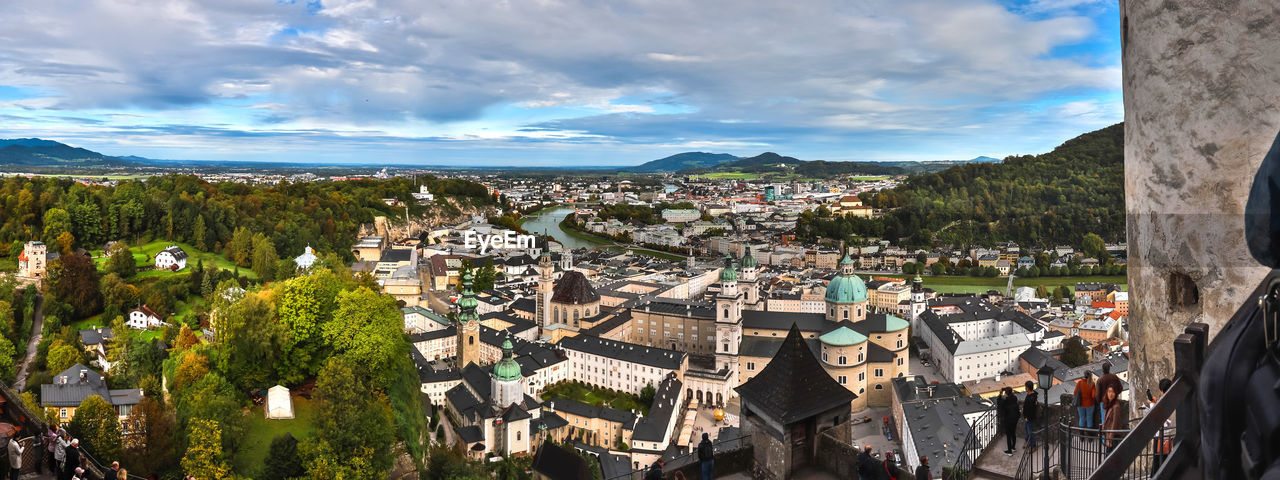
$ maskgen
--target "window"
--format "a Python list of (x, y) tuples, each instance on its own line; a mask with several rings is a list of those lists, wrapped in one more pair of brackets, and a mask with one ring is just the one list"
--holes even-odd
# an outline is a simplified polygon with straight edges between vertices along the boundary
[(723, 311), (723, 317), (727, 319), (729, 316), (729, 311), (726, 307)]
[(746, 362), (747, 370), (752, 371), (756, 370), (755, 369), (755, 365), (754, 362)]
[(724, 343), (723, 346), (723, 352), (729, 352), (729, 345), (728, 343)]
[(865, 381), (865, 372), (860, 372), (858, 376), (858, 380), (861, 381)]
[(846, 380), (846, 376), (841, 375), (841, 376), (836, 377), (839, 384), (844, 385), (847, 383)]
[(834, 317), (835, 315), (835, 310), (836, 309), (832, 308), (830, 310), (830, 315)]
[(898, 366), (902, 366), (904, 361), (902, 358), (898, 358), (897, 360), (897, 364)]
[(876, 368), (878, 369), (874, 369), (874, 375), (877, 377), (882, 377), (884, 376), (883, 371), (883, 369)]
[(521, 433), (522, 432), (518, 431), (516, 433), (516, 440), (519, 441), (521, 440)]
[(899, 349), (903, 347), (903, 340), (898, 340), (897, 344), (897, 348), (899, 348)]
[(468, 344), (470, 345), (474, 345), (475, 336), (469, 336)]
[(825, 362), (829, 361), (828, 355), (827, 352), (824, 351), (822, 355), (823, 361)]
[(847, 309), (842, 311), (843, 313), (843, 317), (844, 319), (848, 319), (849, 317), (849, 312)]
[(861, 353), (859, 353), (858, 358), (858, 362), (861, 363), (864, 361), (864, 355)]
[(64, 419), (68, 418), (68, 409), (66, 408), (61, 408), (60, 411), (60, 417)]
[(881, 390), (884, 388), (882, 384), (877, 384), (875, 387), (876, 390)]
[(847, 364), (847, 357), (845, 356), (842, 356), (838, 357), (838, 363), (839, 365), (843, 365)]

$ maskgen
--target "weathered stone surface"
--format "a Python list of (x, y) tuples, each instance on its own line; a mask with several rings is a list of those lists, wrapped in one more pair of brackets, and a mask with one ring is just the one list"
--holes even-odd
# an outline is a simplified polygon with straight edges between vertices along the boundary
[(1214, 336), (1267, 272), (1248, 253), (1243, 230), (1243, 211), (1252, 179), (1280, 126), (1280, 38), (1273, 27), (1280, 16), (1280, 3), (1270, 0), (1121, 0), (1125, 129), (1125, 169), (1132, 353), (1129, 378), (1135, 393), (1156, 388), (1156, 381), (1174, 374), (1172, 341), (1191, 321), (1207, 322)]

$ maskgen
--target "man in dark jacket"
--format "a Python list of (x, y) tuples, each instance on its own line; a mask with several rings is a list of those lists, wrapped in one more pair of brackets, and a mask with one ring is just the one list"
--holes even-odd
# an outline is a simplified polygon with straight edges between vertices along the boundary
[(897, 480), (899, 476), (892, 452), (886, 451), (884, 459), (878, 467), (878, 477), (882, 480)]
[(1035, 427), (1037, 419), (1038, 409), (1038, 394), (1035, 389), (1035, 384), (1030, 381), (1025, 381), (1025, 387), (1027, 394), (1023, 402), (1023, 406), (1022, 417), (1024, 421), (1025, 439), (1028, 449), (1036, 449)]
[(922, 455), (920, 458), (920, 464), (915, 471), (915, 476), (916, 480), (932, 480), (933, 478), (929, 468), (927, 456)]
[(1117, 375), (1111, 373), (1112, 366), (1108, 360), (1102, 364), (1103, 375), (1098, 378), (1095, 389), (1097, 400), (1095, 404), (1101, 406), (1097, 409), (1101, 412), (1099, 426), (1105, 423), (1106, 413), (1105, 408), (1101, 407), (1105, 393), (1109, 387), (1114, 387), (1117, 393), (1123, 393), (1122, 383), (1120, 379)]
[(876, 472), (878, 463), (872, 456), (872, 446), (866, 445), (858, 460), (857, 467), (859, 475), (862, 480), (873, 480), (877, 478)]
[(63, 478), (71, 478), (74, 474), (75, 469), (80, 467), (80, 460), (79, 439), (73, 439), (70, 444), (65, 450), (65, 463), (63, 475)]
[(709, 434), (704, 432), (702, 435), (702, 440), (698, 447), (698, 457), (701, 464), (702, 480), (713, 480), (714, 476), (714, 447), (709, 438)]
[(1000, 424), (1006, 437), (1007, 448), (1006, 455), (1012, 456), (1016, 450), (1016, 439), (1017, 427), (1020, 416), (1020, 409), (1018, 400), (1011, 387), (1005, 387), (1002, 391), (999, 401), (997, 405)]

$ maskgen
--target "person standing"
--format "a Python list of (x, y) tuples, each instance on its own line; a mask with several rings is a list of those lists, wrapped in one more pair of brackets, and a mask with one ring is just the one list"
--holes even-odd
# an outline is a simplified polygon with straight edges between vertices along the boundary
[(701, 464), (702, 480), (713, 480), (714, 476), (714, 447), (709, 438), (709, 434), (704, 432), (702, 435), (702, 440), (698, 447), (698, 457)]
[[(54, 449), (57, 442), (58, 434), (57, 429), (52, 423), (48, 427), (48, 431), (44, 438), (44, 446), (45, 452), (44, 457), (44, 461), (48, 466), (50, 473), (57, 474), (57, 466), (54, 454)], [(38, 471), (38, 473), (43, 473), (42, 471)]]
[(1109, 433), (1105, 433), (1105, 454), (1111, 453), (1124, 435), (1121, 431), (1125, 429), (1124, 415), (1122, 411), (1121, 403), (1118, 398), (1120, 387), (1114, 386), (1110, 386), (1106, 389), (1102, 405), (1105, 412), (1106, 421), (1101, 428)]
[(119, 479), (120, 465), (118, 461), (113, 461), (109, 469), (104, 473), (104, 480), (115, 480)]
[(1035, 426), (1037, 421), (1038, 405), (1038, 394), (1035, 389), (1035, 384), (1030, 381), (1025, 381), (1025, 387), (1027, 394), (1023, 402), (1022, 417), (1024, 421), (1025, 441), (1028, 449), (1036, 449)]
[(1005, 387), (1002, 391), (1000, 400), (998, 403), (998, 413), (1000, 417), (1002, 429), (1006, 437), (1007, 446), (1006, 455), (1012, 456), (1016, 450), (1016, 438), (1018, 422), (1021, 414), (1018, 400), (1011, 387)]
[(69, 477), (78, 470), (80, 470), (80, 462), (79, 439), (72, 439), (69, 445), (66, 447), (65, 456), (64, 476)]
[(10, 472), (9, 476), (10, 480), (18, 480), (22, 466), (22, 455), (25, 449), (17, 439), (10, 439), (9, 444), (7, 448), (10, 468)]
[(872, 448), (870, 445), (866, 445), (863, 452), (859, 456), (857, 466), (857, 470), (861, 480), (873, 480), (876, 476), (874, 472), (876, 463), (874, 458), (872, 456)]
[[(1117, 393), (1123, 391), (1122, 383), (1120, 379), (1117, 375), (1111, 373), (1112, 366), (1109, 361), (1104, 361), (1102, 365), (1103, 374), (1098, 379), (1096, 383), (1096, 394), (1098, 397), (1097, 405), (1103, 405), (1103, 397), (1106, 393), (1108, 388), (1114, 387)], [(1106, 407), (1101, 407), (1101, 413), (1100, 424), (1105, 424), (1107, 414)]]
[(881, 480), (898, 480), (898, 474), (896, 466), (894, 463), (894, 457), (892, 452), (886, 451), (884, 460), (878, 470)]
[(1077, 381), (1074, 393), (1079, 419), (1079, 428), (1094, 428), (1093, 415), (1097, 400), (1095, 391), (1096, 386), (1093, 380), (1093, 373), (1086, 371), (1083, 378)]
[(933, 478), (929, 468), (927, 456), (922, 455), (920, 458), (920, 464), (914, 472), (916, 480), (932, 480)]
[(70, 443), (67, 438), (67, 434), (65, 430), (60, 428), (57, 435), (54, 453), (55, 460), (58, 468), (53, 472), (58, 480), (64, 480), (68, 478), (66, 464), (66, 451), (70, 445)]

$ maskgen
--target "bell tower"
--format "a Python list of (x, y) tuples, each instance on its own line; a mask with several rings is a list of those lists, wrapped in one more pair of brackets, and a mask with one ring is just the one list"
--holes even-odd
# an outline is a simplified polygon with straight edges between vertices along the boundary
[(456, 318), (457, 346), (457, 366), (461, 369), (472, 363), (480, 364), (479, 347), (479, 322), (476, 310), (478, 303), (474, 295), (471, 271), (465, 271), (462, 278), (463, 282), (463, 290), (461, 298), (458, 300), (459, 312)]
[(716, 342), (715, 346), (716, 370), (728, 369), (730, 375), (729, 385), (738, 386), (738, 361), (739, 347), (742, 336), (742, 319), (743, 295), (738, 288), (737, 262), (726, 253), (725, 265), (720, 274), (720, 292), (716, 297)]
[(554, 273), (554, 267), (549, 252), (544, 251), (541, 256), (538, 265), (539, 277), (536, 292), (535, 321), (542, 329), (551, 323), (550, 301), (553, 293)]

